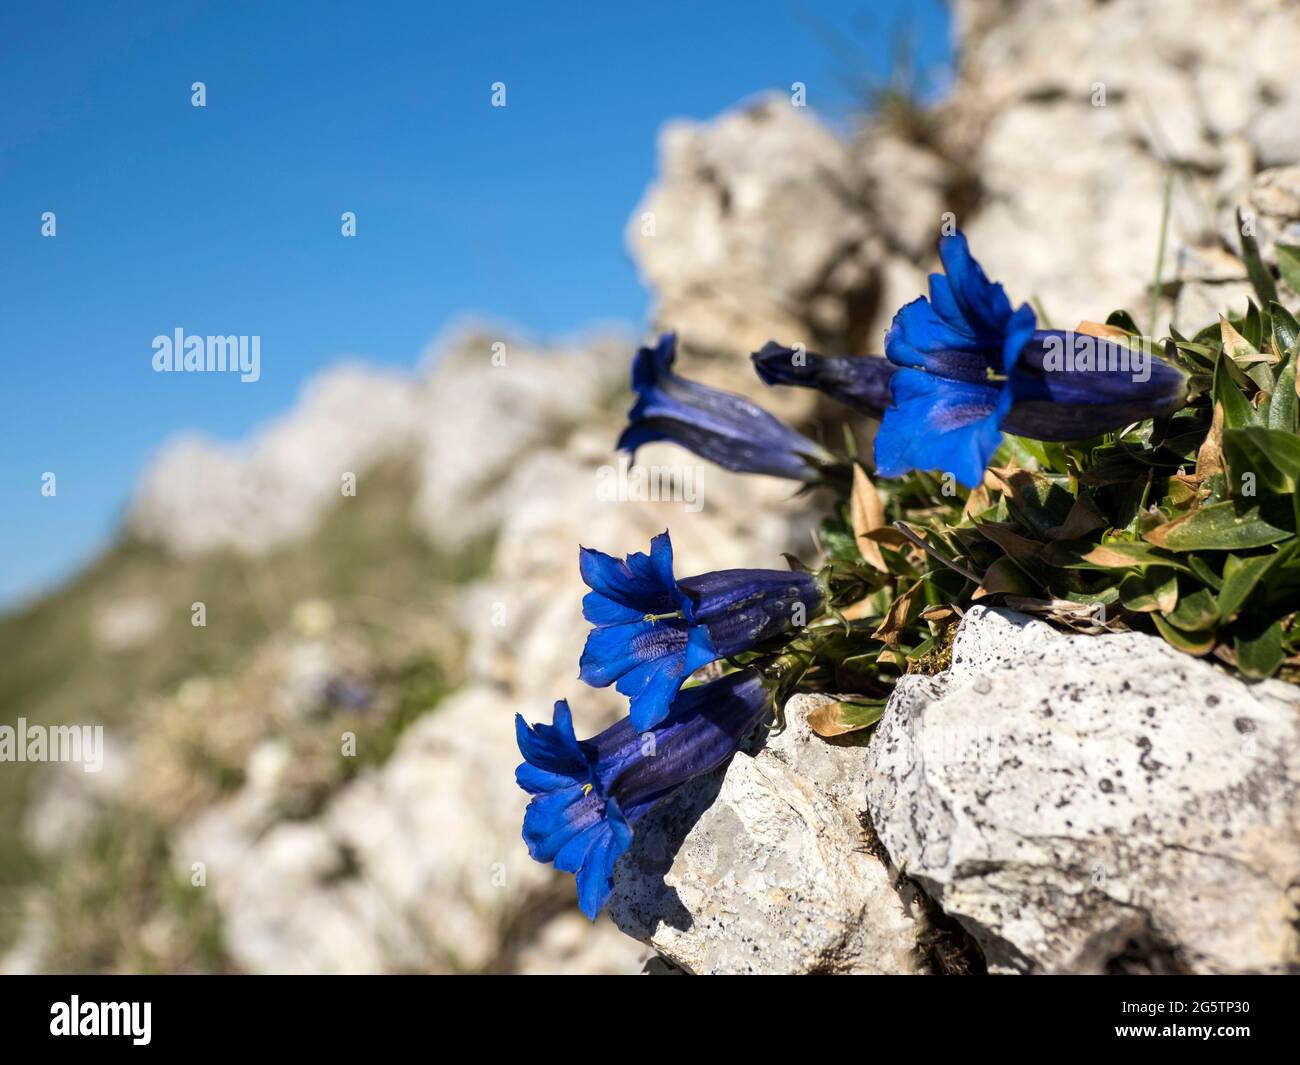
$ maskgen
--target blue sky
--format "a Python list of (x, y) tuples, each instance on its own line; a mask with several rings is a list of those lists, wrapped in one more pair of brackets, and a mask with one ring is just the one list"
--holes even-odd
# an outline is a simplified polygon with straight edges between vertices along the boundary
[[(898, 26), (910, 26), (918, 66), (935, 69), (950, 61), (947, 18), (938, 0), (612, 4), (218, 4), (172, 3), (5, 5), (0, 11), (0, 361), (0, 606), (10, 605), (68, 575), (112, 538), (142, 467), (169, 436), (186, 429), (235, 440), (290, 406), (307, 376), (344, 356), (410, 368), (433, 336), (463, 316), (502, 320), (535, 337), (561, 336), (600, 321), (644, 322), (649, 302), (623, 246), (624, 223), (655, 171), (655, 131), (673, 116), (710, 117), (755, 92), (806, 82), (810, 107), (842, 121), (859, 101), (849, 83), (854, 74), (884, 75)], [(260, 335), (261, 381), (151, 372), (152, 338), (180, 327), (193, 334)], [(357, 238), (339, 236), (341, 212), (357, 212)], [(490, 85), (506, 83), (508, 107), (490, 107)], [(206, 83), (207, 107), (190, 106), (194, 81)], [(45, 211), (57, 214), (57, 237), (40, 235)], [(57, 496), (41, 496), (44, 472), (57, 474)]]

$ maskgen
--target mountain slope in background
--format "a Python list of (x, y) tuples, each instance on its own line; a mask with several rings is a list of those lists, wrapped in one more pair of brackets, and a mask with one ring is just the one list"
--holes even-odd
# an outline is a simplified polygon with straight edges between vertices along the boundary
[[(585, 689), (575, 679), (583, 635), (577, 544), (623, 554), (670, 526), (682, 574), (727, 566), (778, 565), (780, 551), (807, 551), (817, 499), (792, 499), (788, 485), (702, 468), (703, 509), (668, 501), (608, 502), (597, 489), (629, 399), (625, 380), (634, 337), (591, 336), (540, 348), (481, 326), (448, 338), (422, 373), (408, 377), (343, 366), (310, 385), (297, 408), (241, 448), (177, 441), (145, 475), (120, 542), (64, 588), (0, 622), (0, 721), (103, 722), (109, 747), (102, 775), (70, 766), (8, 765), (0, 776), (0, 925), (10, 969), (249, 971), (629, 971), (645, 952), (602, 921), (594, 932), (574, 911), (571, 881), (529, 861), (517, 836), (525, 797), (514, 787), (513, 713), (548, 718), (552, 699), (571, 698), (580, 731), (600, 728), (623, 709), (615, 693)], [(707, 123), (668, 123), (660, 141), (660, 174), (629, 221), (628, 243), (654, 295), (653, 322), (681, 333), (685, 374), (754, 396), (810, 431), (839, 440), (835, 415), (808, 395), (763, 390), (746, 366), (748, 352), (770, 338), (827, 350), (876, 351), (893, 310), (922, 290), (944, 212), (954, 211), (980, 257), (1018, 301), (1036, 296), (1063, 327), (1125, 305), (1146, 320), (1166, 174), (1175, 172), (1168, 252), (1155, 310), (1158, 321), (1192, 325), (1246, 299), (1230, 212), (1239, 203), (1256, 215), (1263, 250), (1300, 238), (1300, 169), (1278, 167), (1299, 157), (1300, 94), (1274, 60), (1300, 52), (1300, 32), (1281, 0), (1207, 4), (1193, 25), (1175, 4), (1054, 0), (1050, 5), (963, 0), (955, 5), (963, 46), (960, 76), (948, 101), (928, 112), (894, 100), (842, 140), (783, 96), (754, 101)], [(1248, 66), (1226, 45), (1265, 26), (1272, 46)], [(696, 471), (690, 455), (656, 444), (638, 461)]]

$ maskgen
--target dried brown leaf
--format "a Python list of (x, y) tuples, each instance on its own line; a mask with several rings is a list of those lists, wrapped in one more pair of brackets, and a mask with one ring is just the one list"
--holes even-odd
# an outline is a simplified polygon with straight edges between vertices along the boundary
[(978, 530), (985, 538), (991, 541), (1013, 558), (1027, 560), (1034, 558), (1041, 550), (1043, 546), (1040, 542), (1029, 539), (1020, 535), (1004, 525), (995, 523), (975, 523)]
[(883, 502), (870, 479), (860, 465), (854, 465), (853, 487), (850, 499), (850, 513), (851, 523), (860, 553), (865, 561), (880, 572), (889, 572), (880, 546), (867, 535), (885, 525), (885, 514)]
[(1107, 324), (1084, 320), (1079, 323), (1075, 330), (1076, 333), (1103, 338), (1128, 338), (1131, 334), (1121, 328)]
[(1224, 459), (1222, 449), (1222, 439), (1224, 420), (1224, 411), (1221, 403), (1215, 403), (1211, 426), (1198, 452), (1195, 475), (1198, 482), (1203, 482), (1214, 474), (1224, 472)]
[(891, 648), (897, 648), (900, 644), (902, 634), (908, 622), (912, 606), (922, 587), (922, 581), (918, 581), (894, 599), (877, 629), (872, 634), (872, 638), (881, 641)]
[(864, 729), (874, 724), (883, 716), (884, 704), (866, 703), (844, 700), (820, 705), (808, 714), (806, 720), (811, 729), (819, 736), (828, 738)]

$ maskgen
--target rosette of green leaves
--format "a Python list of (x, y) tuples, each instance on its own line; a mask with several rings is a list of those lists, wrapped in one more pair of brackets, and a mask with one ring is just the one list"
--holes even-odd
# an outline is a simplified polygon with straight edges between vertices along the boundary
[[(981, 578), (970, 595), (1050, 614), (1063, 621), (1086, 616), (1095, 627), (1151, 629), (1188, 654), (1213, 656), (1250, 678), (1300, 675), (1300, 543), (1296, 536), (1300, 506), (1300, 435), (1296, 382), (1300, 327), (1288, 311), (1272, 298), (1236, 319), (1225, 318), (1188, 339), (1176, 334), (1166, 344), (1165, 355), (1193, 373), (1194, 401), (1178, 413), (1089, 441), (1054, 446), (1010, 439), (1002, 465), (994, 465), (966, 508), (967, 520), (946, 532), (965, 549), (953, 561)], [(1132, 319), (1121, 311), (1108, 320), (1109, 330), (1137, 335)], [(1268, 272), (1257, 262), (1250, 272), (1265, 297), (1277, 294), (1257, 279)]]
[[(1083, 632), (1131, 629), (1157, 634), (1187, 654), (1210, 655), (1251, 679), (1277, 675), (1300, 682), (1300, 398), (1297, 394), (1300, 324), (1278, 301), (1276, 285), (1249, 238), (1242, 255), (1260, 298), (1239, 317), (1226, 317), (1188, 338), (1174, 332), (1164, 345), (1164, 357), (1190, 372), (1193, 399), (1180, 411), (1087, 441), (1046, 443), (1008, 436), (980, 486), (968, 494), (923, 471), (875, 484), (860, 466), (818, 532), (830, 612), (768, 658), (768, 674), (779, 676), (779, 700), (798, 690), (834, 691), (842, 698), (816, 711), (813, 727), (827, 736), (869, 727), (879, 718), (894, 682), (904, 673), (945, 668), (955, 624), (964, 608), (977, 601), (1028, 611)], [(1096, 332), (1121, 342), (1140, 343), (1139, 330), (1127, 312), (1115, 312)], [(1278, 248), (1283, 281), (1300, 294), (1300, 249)]]

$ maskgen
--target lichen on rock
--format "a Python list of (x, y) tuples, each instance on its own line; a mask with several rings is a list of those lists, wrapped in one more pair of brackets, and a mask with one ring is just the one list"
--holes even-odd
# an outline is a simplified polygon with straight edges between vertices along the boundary
[(1251, 685), (1144, 634), (1066, 635), (1014, 611), (975, 607), (962, 621), (948, 673), (901, 680), (867, 755), (865, 797), (889, 857), (977, 939), (993, 972), (1101, 972), (1133, 968), (1185, 972), (1286, 972), (1300, 967), (1299, 896), (1300, 696), (1294, 686), (1273, 680)]

